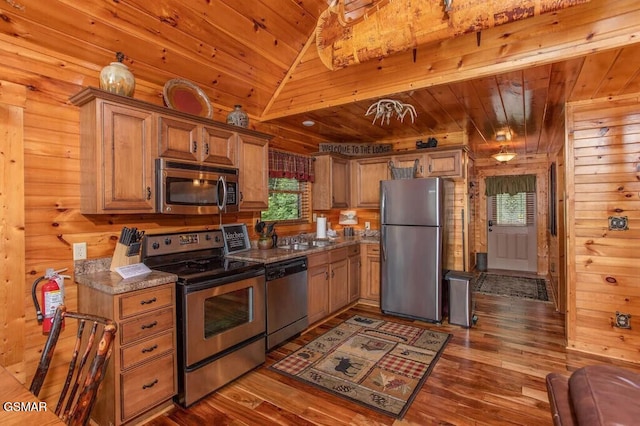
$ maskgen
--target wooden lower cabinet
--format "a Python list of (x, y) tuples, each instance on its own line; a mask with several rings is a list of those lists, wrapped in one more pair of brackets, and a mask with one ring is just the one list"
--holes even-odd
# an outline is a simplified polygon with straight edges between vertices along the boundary
[(173, 404), (172, 399), (177, 392), (176, 355), (175, 298), (175, 283), (170, 283), (151, 288), (119, 294), (108, 294), (83, 285), (78, 286), (79, 311), (88, 312), (113, 319), (117, 322), (118, 328), (106, 374), (92, 413), (92, 420), (101, 425), (117, 425), (138, 423), (160, 410)]
[(380, 248), (379, 244), (363, 244), (361, 250), (361, 262), (362, 260), (360, 298), (366, 302), (370, 302), (379, 305), (380, 303)]
[(348, 265), (348, 304), (357, 301), (360, 297), (361, 266), (360, 251), (360, 244), (347, 247), (348, 255), (347, 261)]
[(307, 272), (308, 282), (308, 323), (312, 324), (328, 316), (329, 312), (329, 252), (321, 252), (316, 254), (312, 254), (307, 257), (308, 268)]
[(329, 278), (329, 313), (332, 313), (349, 304), (348, 277), (347, 247), (335, 249), (330, 251)]

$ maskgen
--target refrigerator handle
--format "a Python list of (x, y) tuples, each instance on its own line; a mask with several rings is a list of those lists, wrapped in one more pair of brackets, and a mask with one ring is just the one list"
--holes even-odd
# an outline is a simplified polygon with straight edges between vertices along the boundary
[(386, 262), (386, 233), (384, 229), (384, 227), (381, 227), (380, 233), (381, 237), (381, 242), (380, 244), (382, 261)]

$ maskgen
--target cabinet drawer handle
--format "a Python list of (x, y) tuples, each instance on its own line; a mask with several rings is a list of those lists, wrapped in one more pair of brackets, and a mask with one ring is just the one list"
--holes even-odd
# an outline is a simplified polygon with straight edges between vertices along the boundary
[(147, 200), (151, 200), (152, 192), (151, 194), (151, 189), (148, 185), (146, 189), (147, 191)]
[(155, 327), (158, 323), (158, 321), (155, 321), (149, 324), (143, 324), (141, 327), (141, 329), (149, 329)]
[(197, 141), (194, 140), (192, 145), (193, 147), (193, 152), (196, 153), (197, 151)]
[(325, 272), (325, 279), (328, 280), (329, 278), (329, 273), (327, 272)]
[(336, 271), (332, 270), (331, 275), (332, 278), (336, 277), (335, 276), (335, 272)]
[(207, 143), (206, 142), (204, 146), (205, 148), (205, 155), (209, 155), (209, 144)]
[(148, 384), (144, 384), (142, 387), (142, 389), (146, 389), (150, 388), (154, 386), (158, 383), (158, 379), (155, 379), (155, 380)]
[(144, 348), (140, 351), (143, 353), (148, 353), (153, 351), (159, 347), (157, 346), (159, 345), (155, 344), (154, 345), (148, 348)]
[(145, 300), (141, 300), (140, 303), (142, 305), (150, 304), (153, 303), (157, 301), (156, 297), (153, 297), (153, 298)]

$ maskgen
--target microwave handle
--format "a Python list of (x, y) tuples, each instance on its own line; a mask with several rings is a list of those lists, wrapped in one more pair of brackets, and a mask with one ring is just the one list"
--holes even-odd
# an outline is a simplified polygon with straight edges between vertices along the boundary
[(222, 191), (223, 193), (222, 202), (219, 198), (217, 205), (219, 209), (221, 212), (226, 208), (227, 202), (227, 188), (225, 180), (223, 176), (220, 176), (217, 183), (218, 193), (219, 194), (220, 185), (222, 185)]

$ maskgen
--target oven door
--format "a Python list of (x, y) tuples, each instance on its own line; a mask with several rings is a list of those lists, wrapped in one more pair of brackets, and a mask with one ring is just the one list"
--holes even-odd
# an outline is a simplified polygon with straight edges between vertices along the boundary
[(265, 280), (263, 274), (205, 288), (199, 285), (197, 290), (193, 291), (187, 290), (184, 296), (183, 337), (185, 367), (189, 367), (256, 336), (266, 332), (265, 308)]

